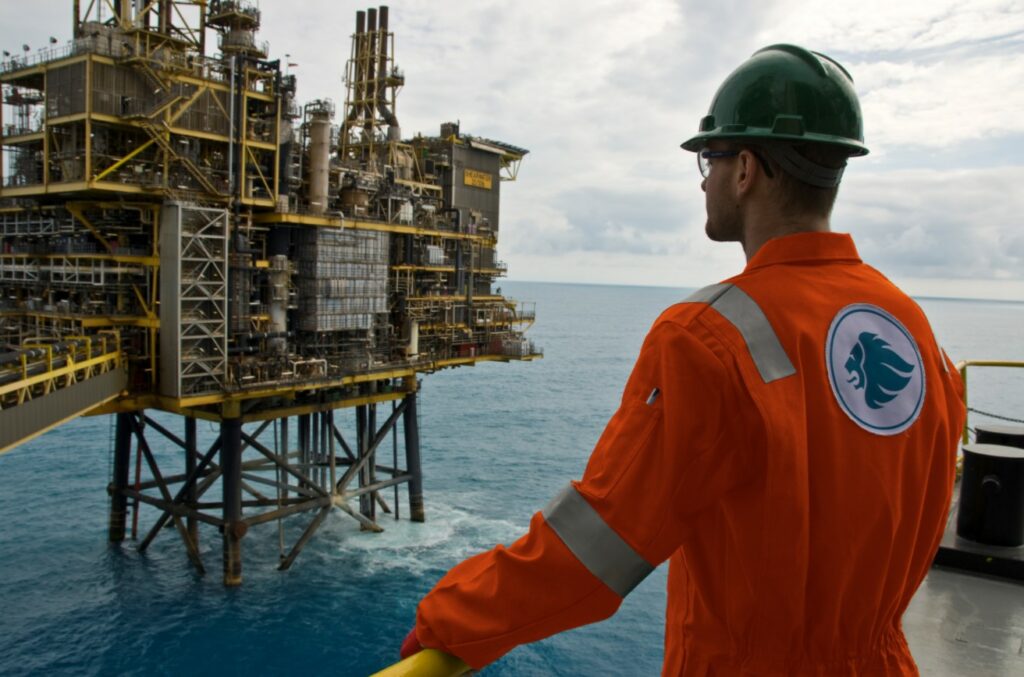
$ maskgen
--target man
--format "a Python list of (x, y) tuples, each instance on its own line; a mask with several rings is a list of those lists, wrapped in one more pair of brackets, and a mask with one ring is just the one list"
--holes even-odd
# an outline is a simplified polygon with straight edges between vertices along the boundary
[(662, 314), (647, 337), (618, 409), (594, 450), (581, 481), (571, 483), (531, 522), (529, 532), (508, 548), (500, 546), (455, 566), (419, 604), (416, 626), (403, 646), (403, 655), (431, 646), (480, 668), (522, 643), (607, 617), (654, 567), (669, 558), (665, 675), (917, 674), (899, 624), (903, 613), (926, 573), (941, 536), (951, 492), (957, 443), (964, 417), (959, 376), (941, 351), (920, 308), (880, 274), (860, 260), (850, 236), (830, 232), (829, 217), (847, 157), (866, 154), (859, 106), (849, 74), (830, 58), (785, 44), (759, 50), (724, 81), (686, 150), (698, 153), (711, 240), (741, 242), (748, 264), (740, 275), (702, 290)]

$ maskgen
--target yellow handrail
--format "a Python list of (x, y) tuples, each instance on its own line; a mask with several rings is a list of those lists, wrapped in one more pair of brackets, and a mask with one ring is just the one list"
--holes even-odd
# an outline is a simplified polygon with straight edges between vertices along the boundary
[[(964, 360), (956, 364), (956, 369), (960, 372), (964, 387), (964, 391), (963, 400), (966, 407), (968, 404), (968, 384), (967, 373), (968, 367), (997, 367), (1024, 368), (1024, 361), (1000, 360)], [(962, 440), (965, 444), (969, 442), (968, 435), (968, 426), (966, 418), (962, 435)]]
[(471, 673), (471, 668), (459, 658), (434, 649), (425, 649), (376, 673), (370, 677), (456, 677)]
[[(96, 366), (105, 365), (116, 368), (123, 358), (118, 350), (79, 362), (75, 362), (69, 358), (69, 363), (57, 369), (51, 367), (49, 371), (20, 380), (0, 387), (0, 396), (22, 389), (26, 389), (49, 380), (54, 381), (63, 376), (67, 376)], [(52, 364), (52, 358), (48, 361)]]

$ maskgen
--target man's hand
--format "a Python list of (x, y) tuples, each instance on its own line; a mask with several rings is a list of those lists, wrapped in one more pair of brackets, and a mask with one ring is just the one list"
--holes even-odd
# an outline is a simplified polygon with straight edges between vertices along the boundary
[(415, 627), (413, 627), (403, 641), (400, 648), (400, 657), (404, 659), (417, 653), (423, 649), (416, 636)]

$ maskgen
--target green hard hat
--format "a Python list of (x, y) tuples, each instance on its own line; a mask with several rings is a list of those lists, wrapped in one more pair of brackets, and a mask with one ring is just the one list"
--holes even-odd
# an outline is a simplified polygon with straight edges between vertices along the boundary
[(682, 149), (697, 152), (714, 139), (793, 143), (819, 143), (844, 148), (852, 157), (869, 153), (863, 142), (863, 128), (860, 108), (850, 75), (840, 64), (826, 56), (794, 45), (778, 44), (761, 49), (729, 75), (715, 94), (708, 114), (700, 122), (698, 134), (683, 143)]

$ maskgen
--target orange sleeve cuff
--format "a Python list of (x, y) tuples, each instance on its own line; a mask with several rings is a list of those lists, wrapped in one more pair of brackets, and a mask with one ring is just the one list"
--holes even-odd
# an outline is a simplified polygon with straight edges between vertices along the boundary
[(500, 545), (490, 551), (466, 560), (452, 569), (418, 605), (416, 635), (422, 646), (437, 649), (458, 657), (475, 669), (480, 669), (519, 645), (541, 639), (561, 631), (607, 618), (618, 608), (622, 599), (598, 580), (580, 563), (538, 513), (533, 518), (529, 532), (507, 548)]

